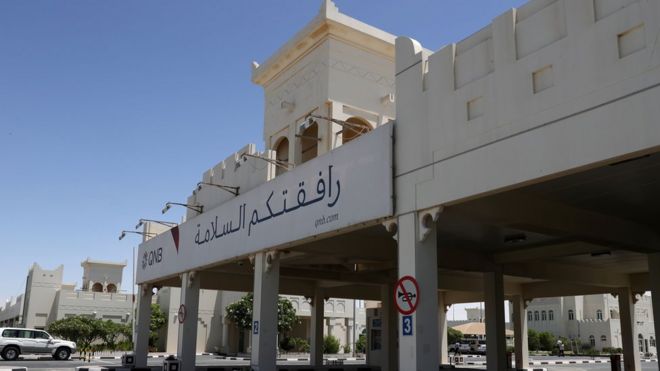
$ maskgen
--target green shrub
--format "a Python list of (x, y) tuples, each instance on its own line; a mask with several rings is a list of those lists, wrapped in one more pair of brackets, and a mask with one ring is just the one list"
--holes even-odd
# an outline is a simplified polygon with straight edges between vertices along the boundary
[(280, 342), (280, 349), (286, 352), (288, 352), (294, 349), (295, 348), (295, 344), (293, 343), (292, 339), (288, 337), (284, 337)]
[(342, 347), (343, 353), (347, 354), (350, 353), (351, 353), (351, 346), (347, 344)]
[(295, 337), (289, 339), (289, 341), (293, 347), (292, 350), (296, 352), (300, 352), (305, 353), (310, 351), (310, 346), (308, 341), (304, 339)]
[(323, 348), (323, 353), (326, 354), (337, 354), (339, 351), (340, 345), (339, 340), (335, 337), (331, 335), (329, 335), (324, 337)]
[(359, 335), (359, 336), (355, 346), (358, 353), (366, 353), (366, 347), (367, 341), (365, 332)]

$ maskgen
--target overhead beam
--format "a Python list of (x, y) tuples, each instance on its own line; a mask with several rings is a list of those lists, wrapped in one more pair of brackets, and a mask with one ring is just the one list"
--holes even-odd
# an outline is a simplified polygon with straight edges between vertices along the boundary
[(639, 251), (658, 251), (660, 247), (660, 235), (651, 229), (635, 223), (616, 217), (573, 207), (565, 204), (540, 199), (518, 193), (514, 194), (507, 193), (468, 202), (452, 207), (450, 212), (490, 224), (527, 230), (550, 235), (570, 237), (593, 243)]
[(606, 250), (609, 248), (600, 245), (577, 241), (575, 242), (571, 242), (525, 248), (500, 252), (493, 255), (493, 261), (498, 264), (521, 262), (532, 260), (538, 260), (561, 257), (589, 254)]
[(506, 264), (502, 265), (503, 272), (507, 275), (522, 277), (555, 281), (576, 283), (588, 285), (614, 287), (628, 287), (630, 283), (628, 275), (601, 269), (597, 269), (581, 266), (568, 265), (538, 261), (532, 262)]
[(579, 284), (575, 283), (568, 284), (560, 282), (536, 282), (532, 283), (521, 284), (523, 296), (527, 301), (536, 298), (541, 298), (567, 296), (587, 295), (609, 293), (613, 293), (613, 288), (609, 287)]

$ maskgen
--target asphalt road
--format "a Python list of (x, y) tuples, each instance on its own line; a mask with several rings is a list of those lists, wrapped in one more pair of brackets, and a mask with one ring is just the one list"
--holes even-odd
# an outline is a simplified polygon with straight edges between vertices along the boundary
[[(121, 367), (121, 360), (107, 359), (93, 360), (90, 362), (85, 362), (77, 360), (59, 361), (48, 359), (27, 359), (12, 362), (0, 361), (0, 369), (14, 367), (25, 367), (31, 370), (70, 371), (75, 369), (80, 366)], [(603, 371), (610, 370), (612, 366), (608, 363), (592, 364), (551, 365), (538, 365), (529, 367), (544, 368), (548, 370), (569, 371), (581, 371), (598, 370)], [(201, 355), (196, 358), (197, 365), (202, 366), (215, 366), (248, 365), (250, 361), (231, 360), (211, 355)], [(531, 361), (546, 361), (551, 363), (555, 361), (577, 360), (575, 358), (537, 357), (532, 357)], [(642, 362), (642, 370), (647, 371), (658, 370), (658, 362)], [(307, 365), (308, 361), (279, 361), (278, 365)], [(147, 363), (151, 366), (160, 366), (163, 362), (163, 358), (150, 358)], [(486, 361), (486, 357), (469, 357), (466, 361), (481, 363)], [(475, 365), (467, 365), (462, 367), (474, 369), (485, 369), (485, 366), (479, 364)], [(345, 361), (345, 364), (364, 364), (364, 361)]]

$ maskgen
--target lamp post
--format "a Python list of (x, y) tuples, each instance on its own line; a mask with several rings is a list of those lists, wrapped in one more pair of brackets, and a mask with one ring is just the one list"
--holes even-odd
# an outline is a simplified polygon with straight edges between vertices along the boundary
[[(132, 252), (133, 269), (132, 296), (132, 312), (131, 316), (132, 320), (132, 337), (134, 341), (136, 337), (135, 305), (136, 303), (135, 293), (136, 269), (136, 252), (135, 245), (133, 245)], [(119, 236), (119, 240), (122, 240), (128, 233), (141, 235), (145, 238), (152, 237), (156, 235), (155, 233), (131, 231), (123, 230)], [(142, 222), (142, 219), (139, 221)]]
[(202, 213), (203, 211), (203, 205), (190, 205), (181, 203), (171, 202), (167, 202), (162, 210), (162, 214), (164, 214), (174, 205), (181, 206), (194, 211), (198, 213)]

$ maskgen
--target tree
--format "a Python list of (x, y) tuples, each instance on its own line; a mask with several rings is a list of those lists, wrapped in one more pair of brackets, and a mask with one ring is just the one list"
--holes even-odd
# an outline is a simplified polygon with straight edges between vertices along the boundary
[(158, 331), (166, 325), (167, 321), (167, 317), (165, 313), (161, 310), (159, 304), (151, 304), (150, 330), (149, 341), (149, 346), (154, 347), (158, 339)]
[(556, 344), (556, 340), (554, 335), (548, 332), (542, 332), (538, 334), (540, 348), (541, 350), (552, 351)]
[[(251, 330), (253, 321), (253, 293), (248, 293), (238, 301), (227, 306), (226, 311), (227, 317), (233, 322), (242, 330)], [(295, 309), (288, 299), (280, 297), (278, 300), (278, 320), (277, 327), (279, 333), (285, 333), (291, 330), (294, 325), (299, 322)], [(242, 350), (244, 339), (243, 331), (239, 332), (239, 343)]]
[(450, 327), (448, 329), (447, 340), (449, 345), (452, 346), (456, 343), (463, 339), (463, 333), (460, 331)]
[(528, 349), (536, 351), (540, 349), (540, 341), (538, 332), (532, 329), (528, 329)]
[(48, 327), (48, 331), (52, 334), (60, 337), (64, 339), (76, 342), (79, 349), (83, 352), (91, 350), (91, 344), (103, 338), (105, 329), (102, 321), (86, 316), (72, 316), (74, 317), (65, 318), (51, 323)]
[(125, 324), (121, 324), (114, 322), (110, 320), (103, 321), (99, 320), (100, 321), (99, 325), (101, 329), (100, 337), (103, 342), (105, 348), (111, 350), (115, 350), (117, 347), (117, 341), (120, 336), (125, 336), (126, 332), (130, 332), (130, 327)]

